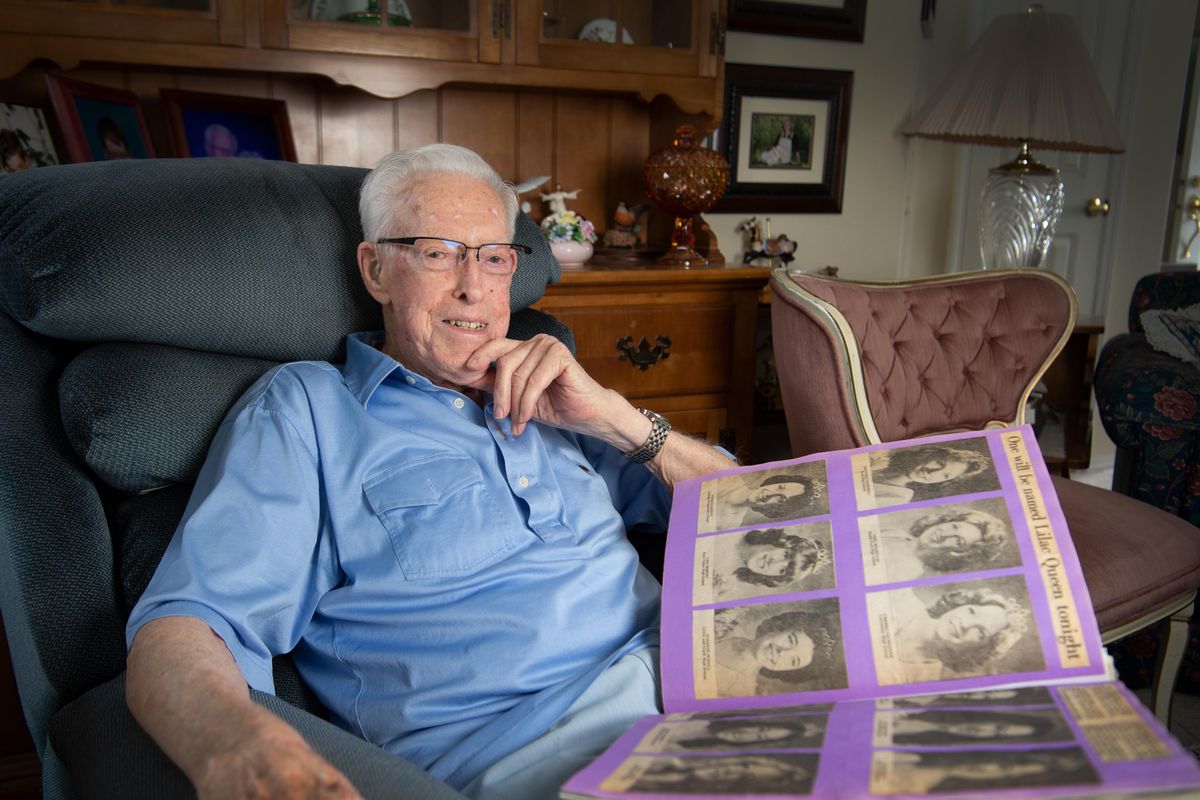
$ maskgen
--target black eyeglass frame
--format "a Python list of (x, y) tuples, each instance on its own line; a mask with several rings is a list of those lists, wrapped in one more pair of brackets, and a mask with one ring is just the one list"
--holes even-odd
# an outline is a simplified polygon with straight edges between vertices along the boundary
[(477, 263), (481, 263), (480, 254), (481, 249), (487, 247), (510, 247), (518, 253), (528, 255), (534, 252), (530, 246), (512, 242), (485, 243), (475, 247), (469, 246), (462, 242), (441, 237), (431, 236), (415, 236), (411, 237), (400, 237), (382, 238), (375, 240), (375, 244), (396, 244), (412, 246), (422, 239), (444, 242), (460, 245), (464, 250), (464, 252), (475, 251)]

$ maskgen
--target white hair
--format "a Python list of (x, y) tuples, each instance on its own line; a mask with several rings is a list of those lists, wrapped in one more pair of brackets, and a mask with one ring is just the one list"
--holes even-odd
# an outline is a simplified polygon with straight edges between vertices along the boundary
[(503, 206), (509, 238), (512, 238), (518, 206), (518, 200), (513, 186), (502, 179), (497, 172), (472, 150), (456, 145), (437, 143), (395, 152), (382, 158), (365, 178), (360, 191), (359, 207), (364, 239), (372, 243), (393, 228), (397, 202), (407, 186), (416, 179), (430, 174), (445, 173), (466, 175), (481, 181), (493, 189)]

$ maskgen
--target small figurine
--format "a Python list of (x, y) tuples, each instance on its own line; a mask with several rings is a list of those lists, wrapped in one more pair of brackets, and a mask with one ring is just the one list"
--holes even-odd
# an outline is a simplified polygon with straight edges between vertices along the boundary
[(548, 194), (544, 193), (540, 195), (542, 201), (548, 203), (551, 212), (551, 216), (561, 214), (567, 211), (565, 203), (565, 199), (576, 199), (580, 190), (576, 190), (569, 192), (564, 191), (561, 184), (555, 184), (555, 191)]
[(778, 258), (784, 266), (794, 260), (794, 254), (798, 243), (791, 239), (785, 234), (771, 238), (769, 228), (770, 218), (767, 218), (767, 240), (763, 239), (758, 222), (756, 217), (751, 217), (738, 225), (735, 229), (746, 233), (748, 239), (747, 250), (743, 257), (743, 265), (749, 264), (756, 259), (763, 258), (771, 259)]
[(603, 243), (606, 247), (615, 248), (633, 248), (638, 242), (637, 234), (642, 229), (637, 219), (651, 207), (648, 202), (630, 207), (622, 200), (614, 213), (614, 225), (603, 234)]
[(786, 265), (795, 260), (794, 253), (798, 245), (797, 241), (791, 240), (785, 233), (770, 239), (766, 242), (765, 253), (769, 258), (778, 258), (782, 264)]
[(754, 258), (758, 257), (763, 248), (760, 227), (757, 221), (757, 217), (752, 217), (743, 221), (736, 226), (735, 230), (746, 234), (747, 241), (746, 246), (746, 252), (743, 258), (743, 265), (749, 264)]

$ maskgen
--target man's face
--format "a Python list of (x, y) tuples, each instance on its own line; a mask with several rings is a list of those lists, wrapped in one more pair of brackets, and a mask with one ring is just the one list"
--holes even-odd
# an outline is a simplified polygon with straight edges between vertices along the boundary
[[(490, 275), (481, 271), (474, 251), (468, 251), (465, 261), (446, 271), (431, 271), (424, 269), (411, 246), (362, 244), (358, 253), (368, 290), (383, 306), (386, 330), (385, 352), (438, 385), (459, 390), (483, 378), (483, 372), (467, 372), (465, 362), (483, 343), (507, 335), (511, 275)], [(435, 174), (424, 176), (408, 184), (400, 194), (392, 230), (383, 231), (383, 238), (426, 236), (460, 241), (471, 247), (509, 241), (509, 221), (505, 219), (501, 201), (487, 184), (464, 175)], [(370, 278), (377, 262), (378, 279)]]

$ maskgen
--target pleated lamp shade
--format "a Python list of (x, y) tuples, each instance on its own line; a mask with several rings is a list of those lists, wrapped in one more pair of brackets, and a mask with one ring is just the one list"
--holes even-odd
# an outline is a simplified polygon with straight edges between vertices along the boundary
[(975, 144), (1014, 146), (1027, 142), (1031, 148), (1109, 153), (1123, 152), (1120, 133), (1082, 37), (1070, 16), (1043, 12), (1038, 6), (1028, 12), (997, 17), (967, 54), (964, 61), (913, 118), (904, 132), (911, 136)]
[(1072, 17), (1047, 13), (1037, 4), (1026, 13), (998, 16), (966, 55), (965, 60), (913, 118), (905, 130), (906, 135), (970, 144), (1020, 147), (1017, 158), (990, 171), (982, 190), (980, 220), (980, 246), (983, 267), (1042, 266), (1064, 204), (1064, 188), (1059, 171), (1037, 161), (1030, 151), (1040, 149), (1111, 153), (1123, 152), (1119, 130), (1085, 44)]

